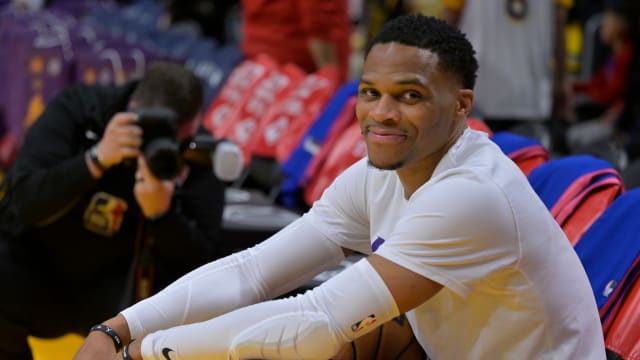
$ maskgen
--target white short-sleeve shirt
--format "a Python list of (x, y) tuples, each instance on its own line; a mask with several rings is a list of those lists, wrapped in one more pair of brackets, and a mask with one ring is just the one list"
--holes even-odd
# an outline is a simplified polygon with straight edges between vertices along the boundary
[(417, 338), (432, 359), (605, 359), (604, 341), (595, 300), (586, 274), (570, 243), (517, 166), (483, 133), (468, 129), (438, 164), (432, 177), (407, 199), (396, 172), (374, 169), (363, 159), (342, 173), (305, 216), (315, 228), (339, 245), (368, 254), (372, 252), (443, 285), (438, 294), (406, 314)]

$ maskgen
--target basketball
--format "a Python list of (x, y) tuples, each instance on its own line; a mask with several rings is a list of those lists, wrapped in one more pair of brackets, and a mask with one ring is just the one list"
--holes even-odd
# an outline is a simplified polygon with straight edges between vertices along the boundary
[(423, 360), (427, 358), (425, 352), (415, 338), (408, 321), (403, 314), (387, 322), (352, 342), (345, 344), (340, 350), (331, 360), (389, 360), (393, 359), (402, 360)]

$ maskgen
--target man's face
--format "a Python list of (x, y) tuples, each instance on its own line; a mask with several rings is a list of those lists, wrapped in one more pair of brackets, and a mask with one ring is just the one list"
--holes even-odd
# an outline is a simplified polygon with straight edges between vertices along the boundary
[(613, 42), (626, 36), (626, 27), (624, 19), (622, 15), (618, 14), (613, 11), (607, 11), (603, 14), (600, 30), (600, 40), (605, 44), (611, 45)]
[(201, 114), (197, 114), (191, 121), (183, 122), (182, 124), (178, 124), (176, 131), (178, 141), (183, 141), (191, 137), (196, 134), (201, 118)]
[[(180, 142), (188, 139), (195, 135), (200, 124), (202, 116), (199, 112), (194, 118), (189, 121), (186, 121), (177, 125), (176, 130), (176, 138), (178, 142)], [(128, 106), (128, 110), (133, 110), (145, 107), (141, 105), (134, 101), (131, 101)]]
[(398, 169), (425, 160), (449, 143), (455, 135), (456, 122), (454, 120), (458, 115), (455, 110), (459, 107), (457, 98), (460, 88), (459, 80), (438, 69), (438, 56), (430, 51), (396, 43), (376, 44), (368, 54), (363, 67), (363, 73), (360, 81), (356, 107), (356, 114), (366, 141), (370, 163), (377, 168), (391, 170)]

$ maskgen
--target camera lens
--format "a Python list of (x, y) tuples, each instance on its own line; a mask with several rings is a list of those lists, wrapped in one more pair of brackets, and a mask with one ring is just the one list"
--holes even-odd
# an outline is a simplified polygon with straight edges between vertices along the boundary
[(161, 138), (150, 141), (145, 148), (144, 153), (145, 159), (150, 170), (157, 178), (166, 180), (175, 178), (179, 173), (182, 164), (177, 143), (166, 138)]

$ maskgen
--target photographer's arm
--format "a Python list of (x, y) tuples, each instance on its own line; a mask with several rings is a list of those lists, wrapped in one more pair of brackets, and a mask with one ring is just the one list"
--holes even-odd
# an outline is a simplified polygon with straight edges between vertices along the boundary
[(121, 112), (114, 115), (107, 125), (103, 135), (99, 142), (88, 152), (93, 152), (95, 159), (94, 161), (89, 154), (87, 164), (94, 178), (99, 178), (112, 167), (119, 164), (128, 158), (135, 158), (140, 153), (139, 149), (142, 143), (142, 130), (136, 125), (137, 119), (137, 115), (130, 112)]
[[(86, 192), (93, 188), (97, 179), (103, 175), (103, 171), (92, 166), (85, 148), (91, 141), (87, 134), (91, 123), (96, 117), (91, 98), (101, 96), (85, 86), (77, 86), (63, 91), (49, 103), (42, 114), (28, 131), (12, 170), (11, 193), (17, 216), (20, 222), (33, 226), (43, 226), (55, 221), (69, 211)], [(108, 125), (104, 135), (97, 145), (100, 159), (106, 169), (118, 163), (124, 158), (137, 154), (140, 130), (132, 124), (135, 120), (135, 116), (130, 114), (117, 114)]]
[(32, 226), (40, 226), (54, 221), (72, 208), (82, 195), (94, 185), (95, 181), (87, 167), (85, 155), (81, 150), (81, 143), (84, 139), (84, 128), (79, 125), (83, 120), (79, 98), (80, 89), (72, 88), (61, 93), (50, 102), (43, 113), (27, 132), (16, 160), (11, 170), (10, 190), (17, 217), (20, 222)]
[(308, 37), (308, 49), (317, 69), (321, 68), (328, 65), (335, 65), (337, 68), (345, 65), (340, 63), (340, 50), (336, 44), (338, 43), (336, 36), (347, 34), (350, 22), (346, 7), (348, 6), (342, 1), (330, 0), (332, 1), (315, 1), (301, 2), (298, 7), (298, 14), (305, 33)]
[(156, 259), (162, 262), (163, 266), (173, 268), (180, 273), (184, 273), (202, 264), (218, 257), (217, 249), (224, 205), (224, 186), (210, 170), (196, 167), (191, 167), (183, 184), (176, 188), (174, 183), (170, 181), (162, 181), (153, 177), (141, 156), (138, 162), (138, 171), (136, 175), (142, 181), (137, 181), (134, 192), (144, 214), (150, 221), (150, 233), (154, 240), (153, 254)]

